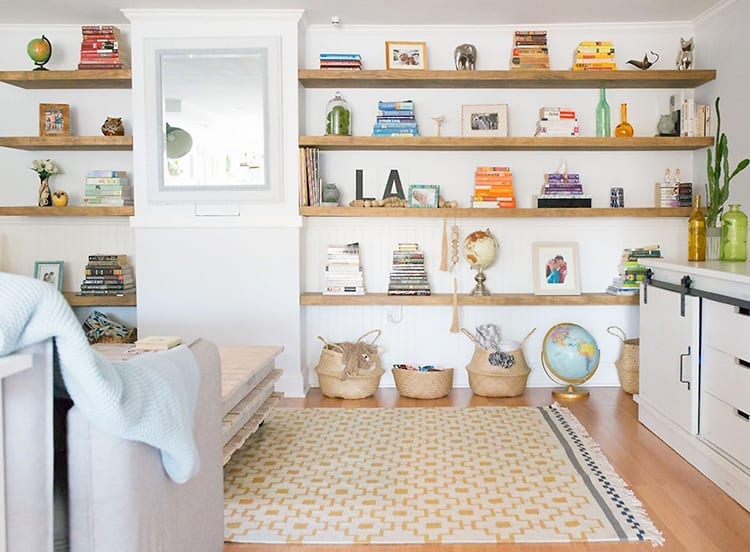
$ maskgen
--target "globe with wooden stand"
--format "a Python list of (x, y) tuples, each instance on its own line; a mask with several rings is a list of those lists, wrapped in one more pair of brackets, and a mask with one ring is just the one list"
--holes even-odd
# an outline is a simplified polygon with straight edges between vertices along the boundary
[(543, 367), (548, 376), (555, 382), (566, 386), (564, 390), (552, 391), (552, 396), (557, 400), (573, 400), (589, 397), (589, 392), (576, 389), (575, 386), (585, 383), (592, 377), (598, 368), (600, 357), (600, 351), (594, 338), (586, 329), (574, 323), (565, 322), (556, 325), (549, 329), (542, 342), (541, 358)]

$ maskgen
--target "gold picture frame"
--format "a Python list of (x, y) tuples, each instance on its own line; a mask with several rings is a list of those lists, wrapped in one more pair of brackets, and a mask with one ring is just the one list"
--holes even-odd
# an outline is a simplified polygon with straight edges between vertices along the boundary
[(427, 70), (427, 46), (426, 42), (400, 41), (385, 41), (386, 69), (423, 70)]
[(70, 121), (69, 104), (39, 104), (39, 136), (69, 136), (70, 132)]

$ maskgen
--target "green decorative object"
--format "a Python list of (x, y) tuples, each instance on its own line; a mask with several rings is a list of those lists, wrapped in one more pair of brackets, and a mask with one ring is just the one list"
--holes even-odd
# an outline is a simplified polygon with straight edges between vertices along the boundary
[(728, 141), (726, 135), (721, 132), (721, 118), (719, 106), (720, 97), (717, 97), (715, 104), (717, 123), (715, 145), (715, 155), (709, 147), (707, 150), (707, 170), (706, 223), (707, 227), (716, 227), (724, 207), (729, 197), (729, 182), (750, 164), (750, 159), (746, 158), (739, 162), (731, 173), (729, 167), (729, 160)]
[(351, 136), (351, 114), (346, 101), (342, 96), (340, 92), (336, 92), (335, 96), (327, 103), (326, 135), (336, 135)]
[(606, 100), (606, 93), (604, 88), (600, 88), (600, 99), (596, 109), (596, 137), (611, 137), (611, 131), (610, 108)]
[(747, 260), (747, 238), (748, 234), (746, 214), (741, 211), (739, 204), (730, 204), (728, 211), (724, 213), (721, 219), (721, 261), (743, 262)]
[(52, 46), (49, 40), (42, 34), (41, 38), (32, 39), (27, 46), (27, 54), (37, 66), (35, 70), (48, 70), (43, 66), (50, 60), (52, 53)]
[(541, 355), (543, 367), (552, 380), (564, 383), (568, 388), (564, 391), (553, 392), (554, 398), (573, 399), (588, 396), (588, 392), (576, 391), (573, 386), (585, 382), (591, 378), (598, 368), (600, 357), (600, 351), (594, 337), (584, 328), (576, 324), (567, 322), (558, 324), (549, 329), (542, 342), (542, 350)]

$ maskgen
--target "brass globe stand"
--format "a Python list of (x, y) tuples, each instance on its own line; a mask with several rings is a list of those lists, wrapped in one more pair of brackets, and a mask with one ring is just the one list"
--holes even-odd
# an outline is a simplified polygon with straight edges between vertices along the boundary
[(582, 391), (576, 390), (573, 385), (568, 385), (565, 390), (553, 390), (551, 393), (552, 397), (557, 400), (576, 400), (581, 399), (588, 398), (590, 395), (589, 391)]
[(488, 296), (492, 295), (491, 293), (484, 284), (486, 277), (483, 271), (483, 267), (479, 267), (477, 273), (475, 277), (476, 284), (471, 293), (471, 295), (476, 296)]

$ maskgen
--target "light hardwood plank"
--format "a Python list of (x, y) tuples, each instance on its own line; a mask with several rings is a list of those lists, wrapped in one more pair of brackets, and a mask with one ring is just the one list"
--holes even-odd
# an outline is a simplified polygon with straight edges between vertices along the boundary
[(0, 71), (0, 81), (15, 86), (26, 89), (102, 89), (106, 88), (117, 89), (129, 89), (131, 85), (131, 69), (113, 70), (109, 69), (90, 70), (50, 70), (38, 71), (34, 70), (22, 71)]
[(300, 215), (308, 217), (369, 217), (373, 218), (384, 217), (441, 218), (521, 218), (566, 217), (688, 217), (693, 209), (690, 208), (665, 208), (647, 207), (625, 208), (499, 208), (492, 209), (480, 208), (407, 208), (373, 207), (300, 207)]
[[(638, 296), (617, 296), (604, 293), (584, 293), (580, 295), (569, 295), (543, 296), (531, 294), (520, 294), (499, 293), (488, 296), (476, 296), (464, 294), (458, 295), (458, 306), (532, 305), (638, 305)], [(324, 295), (320, 293), (301, 293), (300, 298), (300, 304), (308, 306), (359, 305), (409, 305), (432, 306), (452, 305), (453, 294), (433, 294), (429, 296), (408, 296), (388, 295), (384, 293), (367, 293), (363, 295)]]

